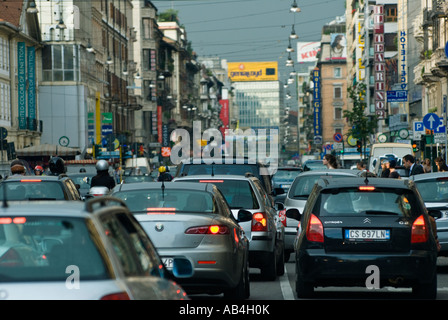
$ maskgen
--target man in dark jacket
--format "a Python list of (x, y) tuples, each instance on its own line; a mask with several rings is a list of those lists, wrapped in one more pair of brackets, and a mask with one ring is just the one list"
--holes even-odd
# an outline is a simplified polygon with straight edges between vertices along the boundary
[(415, 158), (412, 155), (408, 154), (403, 157), (403, 164), (409, 171), (409, 176), (415, 175), (418, 174), (422, 174), (424, 173), (424, 169), (423, 168), (420, 164), (416, 164), (415, 162)]
[(110, 176), (108, 171), (109, 167), (109, 164), (104, 160), (100, 160), (96, 163), (97, 175), (93, 177), (92, 178), (91, 183), (91, 187), (103, 186), (109, 188), (109, 190), (113, 189), (115, 186), (115, 182), (114, 178)]
[(160, 182), (163, 181), (172, 181), (173, 177), (171, 175), (168, 171), (166, 166), (162, 166), (160, 167), (159, 168), (159, 174), (160, 172), (158, 179), (156, 180)]

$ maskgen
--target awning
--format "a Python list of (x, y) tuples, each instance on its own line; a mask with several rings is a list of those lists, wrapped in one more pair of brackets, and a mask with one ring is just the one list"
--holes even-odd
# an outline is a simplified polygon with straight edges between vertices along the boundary
[(45, 144), (41, 144), (41, 145), (29, 147), (21, 149), (16, 150), (16, 154), (18, 157), (23, 156), (74, 156), (82, 153), (79, 148), (72, 148), (55, 145)]

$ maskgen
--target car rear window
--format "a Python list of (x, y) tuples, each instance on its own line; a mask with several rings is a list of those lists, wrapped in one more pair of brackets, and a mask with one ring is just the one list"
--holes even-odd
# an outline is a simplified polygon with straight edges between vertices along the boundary
[(356, 188), (348, 189), (335, 189), (323, 190), (319, 196), (313, 209), (313, 213), (320, 216), (356, 216), (379, 215), (390, 215), (409, 218), (419, 216), (422, 212), (418, 199), (412, 191), (403, 189), (376, 188), (372, 190), (368, 189), (367, 191)]
[[(65, 196), (62, 183), (55, 181), (45, 181), (33, 178), (34, 177), (26, 178), (24, 177), (21, 181), (5, 182), (0, 185), (0, 198), (2, 201), (5, 194), (4, 190), (6, 193), (6, 198), (8, 201), (33, 200), (45, 199), (50, 200), (65, 200)], [(2, 189), (6, 187), (6, 190)]]
[(276, 180), (294, 180), (294, 178), (302, 171), (296, 170), (288, 170), (278, 169), (276, 173), (274, 174), (273, 179)]
[(415, 181), (416, 186), (425, 202), (448, 202), (448, 179), (446, 178), (439, 179), (435, 179), (419, 181)]
[(89, 232), (86, 220), (81, 218), (24, 216), (12, 217), (2, 215), (0, 219), (0, 282), (56, 281), (65, 281), (70, 274), (66, 270), (68, 266), (75, 266), (79, 272), (80, 280), (97, 280), (109, 278), (102, 258)]
[(229, 205), (230, 209), (258, 209), (259, 205), (254, 192), (249, 182), (244, 180), (205, 179), (191, 180), (189, 178), (188, 182), (192, 182), (211, 183), (215, 185), (221, 191)]
[(308, 197), (316, 182), (323, 177), (327, 179), (334, 179), (351, 177), (353, 176), (341, 175), (327, 175), (323, 174), (313, 175), (307, 175), (297, 178), (293, 183), (289, 192), (288, 197), (290, 198), (294, 198), (298, 199), (302, 198), (306, 198)]
[(149, 214), (164, 213), (181, 213), (185, 212), (210, 213), (214, 213), (217, 211), (214, 203), (212, 193), (201, 191), (180, 189), (168, 189), (170, 190), (155, 189), (138, 190), (120, 191), (112, 195), (125, 201), (130, 211), (134, 213), (145, 213)]

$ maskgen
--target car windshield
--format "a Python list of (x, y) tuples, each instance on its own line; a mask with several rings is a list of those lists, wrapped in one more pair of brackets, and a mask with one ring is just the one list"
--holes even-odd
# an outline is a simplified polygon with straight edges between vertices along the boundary
[(273, 180), (288, 180), (293, 181), (295, 178), (301, 171), (297, 170), (286, 170), (278, 169), (274, 176), (273, 175)]
[(154, 180), (151, 176), (141, 175), (132, 175), (128, 176), (123, 176), (123, 179), (125, 183), (129, 183), (146, 182), (153, 182)]
[[(20, 181), (4, 182), (0, 184), (0, 200), (4, 199), (5, 193), (7, 201), (34, 200), (46, 199), (49, 200), (65, 200), (65, 197), (62, 185), (60, 182), (54, 181), (46, 181), (32, 178), (28, 179), (26, 177)], [(6, 187), (6, 190), (3, 189)]]
[(186, 212), (205, 213), (213, 213), (217, 211), (213, 200), (212, 194), (203, 191), (199, 191), (182, 189), (171, 189), (167, 190), (157, 189), (145, 189), (141, 190), (118, 191), (112, 195), (125, 201), (130, 211), (134, 213), (145, 213), (149, 214), (168, 213), (182, 213)]
[(380, 215), (395, 215), (399, 217), (405, 217), (409, 218), (418, 216), (421, 211), (418, 199), (412, 191), (400, 189), (395, 189), (377, 188), (373, 190), (363, 191), (358, 188), (351, 188), (347, 189), (331, 189), (322, 191), (313, 209), (313, 213), (322, 216), (357, 216)]
[(346, 175), (325, 175), (325, 173), (314, 175), (308, 175), (297, 178), (294, 182), (289, 192), (288, 197), (293, 198), (299, 198), (303, 197), (306, 198), (309, 196), (314, 185), (319, 179), (323, 177), (333, 179), (342, 178), (346, 178)]
[(430, 180), (414, 181), (425, 203), (426, 202), (448, 202), (448, 180), (444, 179), (432, 179)]
[(323, 161), (313, 161), (309, 162), (306, 162), (304, 165), (304, 171), (317, 170), (321, 169), (325, 169), (327, 168), (323, 163)]
[(81, 189), (90, 188), (90, 183), (93, 176), (70, 176), (70, 177), (73, 181), (75, 184), (79, 184)]
[(217, 186), (220, 191), (222, 192), (229, 205), (230, 209), (258, 209), (259, 205), (253, 190), (249, 182), (244, 180), (205, 179), (199, 179), (197, 180), (187, 180), (190, 182), (192, 181), (206, 183), (211, 183)]
[(56, 281), (65, 281), (69, 275), (66, 269), (71, 265), (79, 269), (80, 280), (91, 280), (108, 279), (108, 274), (104, 262), (91, 236), (87, 220), (80, 218), (31, 216), (24, 215), (16, 217), (2, 215), (0, 219), (0, 282)]

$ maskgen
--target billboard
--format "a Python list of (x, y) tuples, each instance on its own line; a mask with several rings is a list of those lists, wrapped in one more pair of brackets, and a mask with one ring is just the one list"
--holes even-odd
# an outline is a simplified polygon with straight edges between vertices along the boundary
[(297, 45), (297, 62), (302, 63), (311, 62), (315, 62), (319, 59), (317, 59), (317, 55), (320, 50), (321, 43), (319, 42), (298, 42)]
[(346, 48), (347, 44), (346, 39), (346, 35), (343, 33), (333, 33), (329, 36), (331, 36), (330, 47), (330, 60), (333, 60), (346, 59), (347, 55), (347, 50)]
[(228, 62), (228, 75), (232, 82), (244, 81), (278, 81), (278, 61), (272, 62)]

